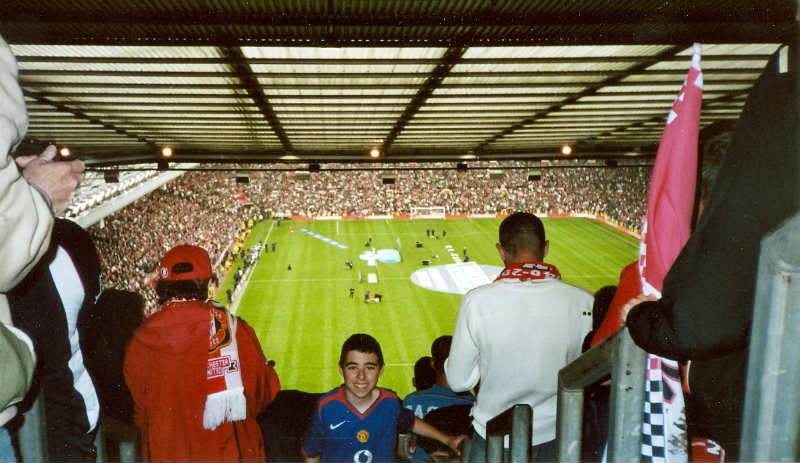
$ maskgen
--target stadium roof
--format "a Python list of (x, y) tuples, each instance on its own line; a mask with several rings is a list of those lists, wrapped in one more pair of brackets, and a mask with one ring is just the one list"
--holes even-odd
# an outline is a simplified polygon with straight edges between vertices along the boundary
[(8, 0), (0, 20), (0, 31), (18, 58), (31, 119), (25, 149), (33, 150), (48, 142), (69, 146), (75, 154), (96, 166), (151, 162), (164, 144), (175, 148), (175, 160), (198, 162), (364, 162), (373, 148), (381, 149), (383, 161), (422, 161), (476, 159), (536, 159), (558, 157), (562, 144), (571, 144), (577, 158), (605, 159), (634, 154), (653, 156), (667, 113), (688, 70), (692, 42), (703, 42), (704, 100), (701, 125), (737, 117), (753, 83), (778, 45), (795, 39), (794, 2), (774, 0), (665, 1), (661, 0), (391, 0), (260, 0), (238, 1), (188, 0)]

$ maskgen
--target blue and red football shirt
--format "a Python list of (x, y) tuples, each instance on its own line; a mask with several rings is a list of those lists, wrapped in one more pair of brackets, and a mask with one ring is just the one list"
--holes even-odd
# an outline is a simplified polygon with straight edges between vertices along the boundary
[(320, 457), (322, 462), (390, 462), (396, 460), (395, 455), (397, 434), (411, 432), (415, 418), (411, 411), (403, 408), (395, 392), (379, 387), (379, 395), (375, 402), (362, 414), (346, 400), (343, 385), (325, 394), (319, 399), (310, 429), (303, 443), (302, 450), (306, 457)]

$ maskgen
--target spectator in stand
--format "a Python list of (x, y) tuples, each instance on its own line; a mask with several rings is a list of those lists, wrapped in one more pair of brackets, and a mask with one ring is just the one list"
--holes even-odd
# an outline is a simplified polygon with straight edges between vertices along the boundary
[(15, 163), (10, 155), (24, 136), (27, 126), (27, 116), (22, 91), (17, 81), (17, 67), (16, 62), (6, 42), (0, 37), (0, 213), (4, 217), (0, 224), (0, 234), (3, 238), (0, 248), (0, 260), (3, 264), (0, 273), (0, 368), (4, 372), (0, 384), (0, 461), (15, 461), (16, 457), (6, 425), (17, 413), (16, 405), (25, 395), (31, 384), (35, 361), (33, 345), (29, 337), (17, 328), (13, 327), (5, 293), (20, 282), (48, 249), (53, 222), (53, 213), (62, 211), (68, 203), (71, 195), (78, 186), (84, 167), (81, 161), (52, 163), (57, 150), (51, 145), (39, 156), (18, 157)]
[[(438, 338), (433, 342), (431, 347), (432, 357), (422, 357), (428, 360), (434, 374), (434, 382), (428, 387), (409, 394), (403, 399), (403, 406), (413, 412), (419, 418), (423, 418), (432, 410), (453, 405), (474, 404), (474, 396), (469, 392), (457, 393), (450, 389), (444, 370), (444, 363), (449, 355), (452, 341), (452, 336), (445, 335)], [(417, 375), (415, 365), (415, 377)]]
[(74, 222), (56, 218), (49, 250), (23, 281), (7, 294), (14, 324), (33, 338), (38, 363), (34, 379), (37, 387), (33, 388), (26, 402), (31, 406), (41, 385), (47, 435), (48, 457), (56, 461), (94, 461), (98, 455), (94, 443), (100, 412), (100, 405), (93, 381), (85, 365), (86, 319), (102, 289), (99, 257), (89, 234)]
[[(421, 391), (429, 388), (436, 383), (436, 373), (433, 368), (432, 359), (430, 356), (424, 356), (417, 360), (414, 366), (414, 376), (412, 379), (412, 384), (416, 391)], [(415, 413), (420, 418), (424, 417), (416, 413)]]
[(781, 73), (778, 64), (780, 50), (773, 57), (751, 90), (696, 228), (664, 279), (661, 300), (642, 295), (626, 303), (621, 312), (621, 318), (636, 343), (648, 352), (679, 360), (688, 360), (687, 424), (694, 454), (698, 437), (703, 448), (714, 448), (713, 461), (738, 461), (741, 433), (748, 354), (761, 238), (800, 211), (800, 183), (796, 177), (800, 167), (796, 131), (798, 117), (795, 106), (798, 96), (794, 72)]
[[(452, 434), (465, 434), (469, 432), (469, 411), (476, 400), (470, 392), (457, 393), (450, 389), (444, 370), (444, 364), (450, 352), (452, 341), (452, 336), (446, 335), (438, 338), (432, 343), (431, 350), (430, 365), (435, 375), (435, 382), (428, 388), (407, 395), (403, 401), (403, 406), (415, 413), (416, 416), (429, 422), (427, 418), (428, 414), (436, 410), (450, 410), (450, 420), (441, 420), (435, 427)], [(406, 455), (413, 461), (431, 461), (428, 450), (438, 450), (434, 442), (426, 442), (424, 446), (416, 445), (416, 451), (411, 455)], [(452, 408), (459, 405), (464, 407)]]
[(311, 427), (301, 449), (307, 461), (364, 461), (387, 462), (394, 461), (398, 433), (414, 432), (437, 440), (445, 444), (456, 454), (460, 453), (458, 447), (467, 435), (453, 436), (444, 434), (413, 415), (411, 411), (402, 407), (396, 394), (392, 391), (378, 387), (377, 382), (384, 370), (384, 362), (380, 346), (374, 338), (366, 334), (353, 334), (343, 344), (339, 362), (339, 370), (344, 380), (344, 384), (323, 395), (318, 402)]
[(514, 213), (500, 224), (498, 252), (506, 267), (493, 283), (475, 288), (463, 296), (457, 317), (450, 354), (445, 363), (446, 378), (453, 391), (468, 391), (481, 382), (473, 412), (472, 461), (485, 461), (486, 443), (486, 423), (515, 404), (526, 403), (533, 408), (532, 460), (551, 460), (556, 458), (555, 436), (557, 379), (558, 371), (580, 355), (582, 342), (592, 325), (591, 313), (593, 297), (588, 291), (562, 282), (557, 267), (543, 262), (549, 247), (542, 222), (534, 214)]
[[(587, 387), (584, 391), (584, 412), (581, 461), (602, 461), (605, 449), (608, 431), (608, 422), (610, 387), (608, 382), (600, 382)], [(616, 286), (604, 286), (595, 293), (592, 311), (592, 318), (593, 322), (592, 329), (584, 338), (582, 352), (589, 351), (593, 337), (606, 315), (617, 288)]]
[(111, 417), (126, 423), (133, 424), (133, 400), (124, 380), (123, 367), (126, 347), (134, 332), (144, 321), (145, 300), (141, 295), (128, 291), (112, 289), (105, 289), (87, 314), (85, 333), (81, 333), (82, 349), (85, 354), (85, 363), (97, 390), (104, 419)]
[(210, 261), (206, 250), (195, 246), (181, 245), (167, 252), (158, 268), (160, 278), (157, 288), (162, 310), (149, 318), (135, 332), (126, 352), (124, 368), (125, 381), (133, 396), (135, 407), (134, 419), (141, 436), (142, 458), (147, 461), (188, 460), (225, 461), (264, 461), (266, 455), (261, 432), (256, 417), (276, 396), (280, 387), (277, 376), (265, 358), (253, 329), (242, 320), (232, 315), (223, 307), (206, 299), (208, 282), (212, 274)]

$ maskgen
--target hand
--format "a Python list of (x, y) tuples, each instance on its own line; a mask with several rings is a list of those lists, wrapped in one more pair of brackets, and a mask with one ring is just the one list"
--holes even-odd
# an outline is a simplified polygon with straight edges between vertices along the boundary
[(631, 309), (637, 305), (643, 302), (650, 301), (655, 301), (659, 299), (652, 295), (639, 294), (639, 295), (631, 299), (622, 307), (620, 315), (621, 324), (624, 325), (626, 321), (628, 315)]
[(450, 448), (457, 456), (461, 456), (461, 443), (469, 436), (463, 434), (456, 436), (449, 436), (446, 443)]
[(56, 155), (56, 146), (50, 145), (39, 155), (21, 156), (16, 159), (16, 163), (22, 171), (23, 177), (30, 183), (37, 186), (49, 197), (54, 214), (59, 214), (67, 208), (72, 194), (80, 184), (85, 167), (83, 162), (79, 160), (64, 162), (53, 162)]

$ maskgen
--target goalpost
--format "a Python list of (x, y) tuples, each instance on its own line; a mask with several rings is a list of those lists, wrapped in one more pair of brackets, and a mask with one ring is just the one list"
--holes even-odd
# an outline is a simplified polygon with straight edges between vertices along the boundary
[(411, 218), (432, 218), (443, 219), (446, 217), (445, 212), (445, 207), (443, 206), (419, 207), (413, 206), (411, 208)]

